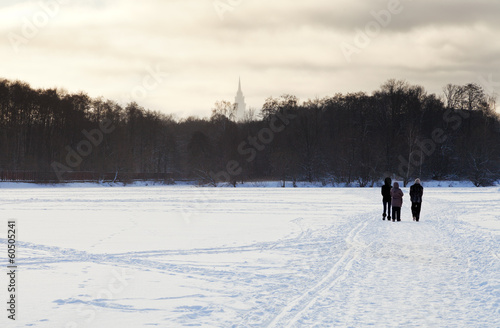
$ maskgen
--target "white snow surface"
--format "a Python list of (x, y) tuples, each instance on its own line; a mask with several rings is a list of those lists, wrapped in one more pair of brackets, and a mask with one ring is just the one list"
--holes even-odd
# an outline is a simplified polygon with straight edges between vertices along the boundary
[[(87, 184), (68, 188), (12, 184), (0, 186), (0, 233), (2, 268), (7, 273), (7, 220), (17, 220), (17, 321), (7, 319), (6, 302), (0, 320), (0, 327), (338, 327), (500, 327), (500, 188), (425, 187), (421, 222), (412, 222), (408, 188), (402, 188), (405, 194), (401, 222), (383, 222), (380, 189), (376, 188), (201, 188), (190, 186), (106, 187)], [(7, 274), (0, 275), (1, 298), (7, 300)]]

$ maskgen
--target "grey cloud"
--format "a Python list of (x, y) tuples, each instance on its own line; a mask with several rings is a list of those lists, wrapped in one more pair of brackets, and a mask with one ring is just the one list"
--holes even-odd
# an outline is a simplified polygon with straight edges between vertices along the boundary
[[(257, 2), (249, 8), (238, 8), (233, 12), (228, 12), (224, 21), (213, 21), (214, 28), (221, 29), (249, 30), (256, 29), (268, 29), (275, 30), (304, 26), (332, 29), (342, 31), (351, 31), (357, 28), (364, 28), (367, 23), (375, 19), (372, 13), (387, 12), (388, 4), (394, 0), (380, 1), (319, 1), (308, 1), (306, 5), (287, 6), (284, 1), (263, 2)], [(499, 14), (500, 10), (500, 2), (488, 0), (474, 1), (470, 0), (454, 1), (423, 1), (399, 0), (400, 14), (391, 15), (390, 24), (384, 29), (388, 31), (403, 32), (428, 26), (459, 26), (481, 24), (492, 26), (500, 26)]]

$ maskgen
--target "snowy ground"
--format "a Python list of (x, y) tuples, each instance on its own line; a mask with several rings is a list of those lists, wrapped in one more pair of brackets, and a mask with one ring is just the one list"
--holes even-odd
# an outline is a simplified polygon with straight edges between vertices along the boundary
[[(6, 232), (8, 219), (16, 219), (18, 228), (18, 320), (10, 322), (4, 309), (0, 323), (1, 327), (293, 327), (500, 327), (500, 188), (425, 188), (421, 223), (411, 222), (407, 188), (402, 213), (403, 223), (381, 221), (381, 196), (378, 188), (199, 188), (186, 186), (112, 187), (95, 186), (19, 188), (0, 184), (0, 241), (3, 245), (2, 266), (6, 273)], [(7, 276), (2, 273), (0, 281), (1, 298), (7, 299)]]

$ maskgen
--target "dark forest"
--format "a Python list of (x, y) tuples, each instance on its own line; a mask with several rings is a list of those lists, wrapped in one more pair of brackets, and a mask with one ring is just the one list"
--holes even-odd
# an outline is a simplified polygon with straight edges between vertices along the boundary
[(4, 180), (17, 173), (28, 172), (39, 182), (69, 181), (76, 172), (90, 173), (95, 180), (125, 180), (140, 176), (155, 176), (168, 181), (183, 179), (211, 185), (229, 183), (235, 186), (240, 182), (266, 180), (321, 182), (326, 185), (341, 183), (356, 186), (370, 186), (387, 176), (397, 177), (406, 183), (416, 177), (439, 180), (470, 180), (477, 186), (489, 186), (500, 178), (500, 118), (495, 112), (495, 103), (477, 83), (444, 86), (442, 95), (428, 94), (422, 86), (412, 85), (404, 81), (389, 80), (370, 95), (365, 93), (336, 94), (326, 98), (301, 101), (292, 95), (268, 98), (261, 109), (238, 123), (233, 120), (236, 105), (225, 101), (216, 102), (209, 118), (191, 117), (179, 120), (159, 112), (146, 109), (133, 102), (123, 107), (111, 100), (90, 97), (84, 93), (72, 94), (56, 89), (35, 89), (20, 81), (0, 80), (0, 172)]

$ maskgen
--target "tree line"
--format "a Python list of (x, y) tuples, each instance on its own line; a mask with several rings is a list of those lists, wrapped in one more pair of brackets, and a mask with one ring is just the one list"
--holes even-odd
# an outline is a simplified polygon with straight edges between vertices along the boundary
[(440, 180), (454, 179), (469, 180), (480, 186), (490, 185), (500, 178), (500, 117), (495, 113), (495, 101), (478, 84), (446, 85), (441, 96), (427, 93), (424, 87), (390, 79), (370, 95), (362, 92), (343, 94), (303, 101), (292, 95), (267, 98), (260, 111), (250, 111), (241, 122), (234, 119), (236, 105), (226, 101), (216, 102), (209, 118), (190, 117), (182, 119), (146, 109), (134, 102), (122, 106), (111, 100), (90, 97), (84, 93), (71, 94), (59, 89), (35, 89), (20, 81), (0, 80), (0, 172), (43, 172), (62, 180), (72, 172), (89, 172), (110, 175), (157, 174), (162, 177), (196, 180), (204, 184), (232, 183), (261, 180), (302, 181), (370, 186), (385, 176), (394, 176), (406, 182), (416, 177)]

